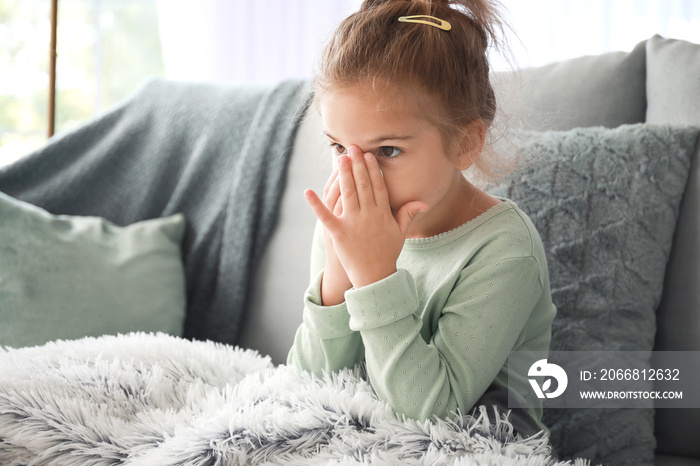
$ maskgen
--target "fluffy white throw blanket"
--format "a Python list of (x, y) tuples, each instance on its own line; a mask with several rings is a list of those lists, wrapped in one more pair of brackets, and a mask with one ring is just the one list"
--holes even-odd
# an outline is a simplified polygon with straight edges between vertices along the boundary
[[(540, 435), (525, 439), (513, 436), (511, 424), (504, 418), (489, 419), (489, 411), (483, 406), (478, 417), (466, 416), (422, 422), (398, 418), (388, 405), (378, 399), (369, 384), (357, 372), (349, 370), (321, 379), (285, 366), (274, 367), (269, 360), (252, 351), (208, 342), (194, 342), (164, 335), (133, 334), (48, 343), (42, 347), (0, 350), (0, 465), (113, 465), (345, 464), (572, 465), (552, 460), (546, 437)], [(587, 465), (588, 461), (576, 460), (575, 466)]]

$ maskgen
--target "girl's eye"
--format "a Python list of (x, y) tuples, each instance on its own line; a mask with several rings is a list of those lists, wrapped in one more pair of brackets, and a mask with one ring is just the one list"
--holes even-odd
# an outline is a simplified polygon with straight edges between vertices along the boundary
[(383, 146), (379, 148), (379, 155), (380, 155), (387, 158), (393, 158), (397, 156), (402, 152), (399, 148), (392, 146)]
[(340, 144), (335, 143), (331, 143), (331, 147), (333, 148), (334, 153), (338, 154), (339, 155), (345, 154), (347, 153), (347, 149), (343, 146)]

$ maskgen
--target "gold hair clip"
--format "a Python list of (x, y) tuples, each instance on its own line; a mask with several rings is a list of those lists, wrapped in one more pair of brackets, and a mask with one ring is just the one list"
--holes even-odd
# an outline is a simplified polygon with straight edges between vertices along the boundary
[[(399, 22), (413, 23), (417, 23), (422, 24), (433, 26), (446, 31), (449, 31), (452, 27), (450, 23), (444, 20), (432, 16), (424, 15), (416, 15), (414, 16), (403, 16), (398, 18)], [(427, 21), (421, 18), (431, 19), (435, 21)]]

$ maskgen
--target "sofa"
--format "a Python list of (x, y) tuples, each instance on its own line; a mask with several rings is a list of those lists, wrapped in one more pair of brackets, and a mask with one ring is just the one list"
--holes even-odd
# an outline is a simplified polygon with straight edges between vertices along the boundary
[[(693, 128), (700, 125), (700, 45), (654, 36), (629, 51), (582, 57), (513, 73), (495, 73), (493, 80), (501, 110), (497, 147), (523, 158), (522, 166), (499, 183), (486, 187), (494, 194), (512, 197), (534, 219), (546, 245), (565, 234), (569, 243), (551, 245), (550, 274), (560, 278), (553, 295), (560, 312), (555, 321), (556, 350), (623, 350), (700, 352), (700, 254), (698, 210), (700, 201), (697, 131)], [(197, 340), (209, 339), (253, 349), (282, 366), (302, 317), (302, 297), (309, 281), (309, 250), (316, 221), (302, 194), (307, 187), (321, 192), (331, 166), (319, 116), (303, 83), (282, 91), (262, 92), (268, 106), (262, 113), (243, 100), (226, 103), (231, 95), (218, 88), (196, 96), (203, 110), (192, 117), (198, 123), (192, 135), (173, 125), (184, 118), (176, 117), (165, 124), (152, 115), (140, 116), (129, 134), (121, 127), (135, 101), (145, 106), (144, 90), (127, 104), (49, 143), (51, 149), (90, 145), (90, 155), (79, 164), (56, 159), (39, 170), (31, 160), (0, 170), (0, 191), (46, 209), (53, 214), (101, 216), (118, 225), (167, 216), (168, 247), (182, 243), (185, 271), (172, 275), (161, 289), (186, 285), (187, 296), (182, 290), (160, 306), (146, 325), (135, 325), (131, 330), (160, 331)], [(563, 458), (589, 458), (596, 464), (700, 465), (700, 409), (660, 408), (645, 410), (557, 411), (552, 431), (555, 447)], [(581, 218), (581, 199), (597, 189), (612, 203), (627, 203), (626, 193), (646, 193), (652, 180), (656, 210), (643, 210), (646, 204), (632, 204), (642, 213), (622, 222), (626, 235), (641, 229), (650, 234), (641, 239), (605, 230), (612, 222), (607, 216), (586, 241), (576, 243), (590, 219)], [(274, 156), (253, 171), (235, 163), (223, 163), (232, 146), (242, 146), (253, 159), (259, 153), (248, 150), (252, 139), (281, 139), (263, 148)], [(186, 102), (193, 97), (171, 85), (148, 105), (166, 107), (174, 114), (191, 112)], [(607, 268), (637, 277), (635, 267), (645, 270), (639, 284), (626, 290), (608, 286)], [(580, 274), (590, 245), (601, 246), (606, 263), (584, 280)], [(579, 295), (597, 303), (586, 308), (586, 326), (602, 323), (599, 338), (577, 321)], [(542, 181), (564, 173), (586, 192), (571, 196), (574, 187)], [(666, 165), (655, 166), (654, 150), (662, 151), (671, 142), (678, 153), (662, 159)], [(625, 150), (648, 157), (642, 162), (622, 157), (611, 166), (606, 159)], [(134, 278), (138, 283), (173, 270), (173, 263), (165, 261), (158, 270)], [(228, 111), (253, 115), (245, 124), (219, 118)], [(150, 299), (160, 291), (149, 284), (131, 302)], [(574, 165), (585, 162), (602, 170), (599, 180)], [(48, 168), (71, 173), (69, 183), (51, 176)], [(223, 190), (229, 177), (242, 189), (233, 194)], [(255, 188), (254, 203), (235, 202)], [(109, 160), (94, 154), (118, 146)], [(262, 228), (241, 233), (241, 225), (260, 224)], [(226, 301), (241, 295), (239, 281), (248, 288), (241, 301)], [(129, 332), (128, 327), (110, 327), (105, 333)], [(195, 180), (184, 187), (172, 184), (173, 179)], [(252, 188), (248, 181), (266, 178), (266, 183)], [(585, 161), (577, 157), (577, 147), (586, 147)], [(204, 153), (197, 148), (208, 143), (216, 150)], [(113, 225), (100, 223), (96, 229), (109, 232)], [(608, 171), (621, 175), (600, 181)], [(20, 332), (30, 334), (35, 327), (25, 325)], [(184, 218), (177, 217), (180, 208), (189, 209)], [(139, 165), (145, 153), (150, 154), (148, 163)], [(283, 116), (271, 123), (266, 118), (270, 115)], [(43, 343), (29, 338), (26, 345)], [(572, 160), (556, 161), (573, 153)], [(244, 264), (232, 274), (233, 264)], [(211, 144), (213, 133), (222, 137)], [(124, 190), (113, 191), (116, 181)]]
[[(530, 130), (567, 130), (578, 127), (614, 127), (641, 122), (700, 125), (700, 45), (655, 36), (635, 46), (632, 51), (582, 57), (527, 70), (516, 76), (496, 77), (497, 94), (507, 113), (515, 116), (509, 124)], [(329, 169), (329, 159), (317, 155), (327, 150), (317, 113), (309, 111), (302, 121), (296, 137), (277, 226), (257, 271), (249, 309), (245, 318), (240, 344), (270, 355), (276, 363), (284, 363), (295, 332), (302, 319), (300, 306), (289, 307), (303, 292), (308, 283), (309, 252), (315, 219), (302, 194), (305, 187), (321, 191)], [(700, 235), (700, 194), (699, 161), (696, 153), (683, 197), (664, 280), (662, 297), (656, 312), (656, 331), (654, 351), (700, 351), (700, 244), (697, 239)], [(700, 464), (700, 443), (696, 440), (700, 429), (700, 409), (668, 409), (655, 410), (656, 466)], [(290, 249), (290, 240), (297, 246)]]

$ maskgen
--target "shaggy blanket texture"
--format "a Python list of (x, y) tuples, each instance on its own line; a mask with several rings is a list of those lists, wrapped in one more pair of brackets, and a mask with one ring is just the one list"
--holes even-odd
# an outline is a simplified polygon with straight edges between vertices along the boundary
[(143, 333), (47, 343), (40, 347), (0, 350), (0, 465), (114, 465), (343, 464), (567, 465), (586, 466), (589, 461), (559, 462), (552, 458), (547, 438), (540, 434), (526, 439), (515, 435), (506, 417), (494, 417), (486, 407), (480, 407), (478, 416), (455, 416), (451, 419), (420, 422), (400, 418), (378, 398), (359, 371), (345, 371), (319, 380), (288, 366), (273, 367), (269, 360), (252, 351), (209, 342), (194, 342), (173, 337)]

